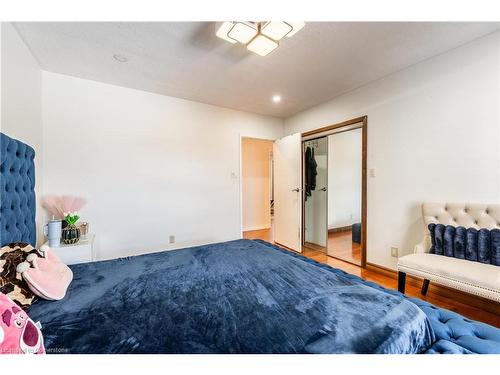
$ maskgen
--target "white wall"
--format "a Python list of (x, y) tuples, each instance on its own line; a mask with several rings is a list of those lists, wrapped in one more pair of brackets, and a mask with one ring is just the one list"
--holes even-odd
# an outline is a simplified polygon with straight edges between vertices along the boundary
[[(102, 259), (125, 255), (241, 238), (241, 228), (239, 170), (240, 166), (240, 135), (273, 140), (283, 135), (283, 123), (281, 119), (251, 114), (57, 74), (44, 72), (42, 78), (44, 161), (45, 165), (43, 190), (45, 194), (71, 193), (86, 197), (89, 203), (82, 213), (96, 236), (97, 257)], [(168, 245), (169, 235), (176, 235), (176, 244)]]
[[(1, 121), (0, 130), (7, 135), (20, 140), (32, 146), (36, 151), (35, 165), (36, 169), (36, 183), (35, 192), (39, 202), (42, 180), (42, 125), (41, 102), (41, 76), (42, 72), (37, 62), (11, 24), (3, 22), (1, 26)], [(36, 216), (38, 231), (37, 236), (38, 242), (43, 241), (43, 237), (40, 230), (43, 217), (43, 213), (38, 203)]]
[(271, 228), (270, 203), (271, 197), (270, 164), (273, 147), (273, 141), (250, 138), (242, 138), (241, 146), (242, 148), (241, 154), (242, 204), (242, 209), (243, 231)]
[(375, 169), (375, 178), (368, 178), (368, 203), (367, 252), (368, 262), (394, 268), (398, 259), (390, 257), (390, 246), (398, 246), (402, 255), (411, 252), (413, 245), (421, 239), (424, 230), (420, 212), (420, 202), (428, 201), (500, 202), (499, 155), (500, 140), (499, 101), (499, 33), (497, 32), (466, 45), (415, 65), (285, 120), (285, 134), (313, 129), (363, 115), (368, 115), (368, 168)]
[(349, 131), (335, 134), (328, 136), (328, 229), (334, 229), (352, 225), (352, 224), (361, 222), (361, 204), (362, 182), (362, 129), (354, 129)]

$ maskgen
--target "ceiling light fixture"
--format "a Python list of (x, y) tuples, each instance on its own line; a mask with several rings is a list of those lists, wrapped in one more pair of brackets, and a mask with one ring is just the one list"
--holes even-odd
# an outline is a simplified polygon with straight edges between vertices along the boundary
[(288, 34), (293, 30), (293, 27), (289, 24), (285, 22), (279, 21), (271, 21), (262, 25), (261, 30), (262, 34), (270, 38), (278, 41)]
[(123, 63), (128, 61), (128, 58), (122, 55), (116, 54), (114, 54), (113, 57), (116, 61), (121, 62)]
[(247, 44), (257, 35), (258, 31), (256, 25), (246, 22), (236, 22), (227, 34), (228, 37), (237, 41), (243, 44)]
[(279, 46), (277, 42), (266, 36), (261, 33), (254, 38), (247, 45), (247, 49), (261, 56), (265, 56), (271, 52)]
[(292, 31), (285, 36), (287, 37), (291, 37), (297, 33), (299, 31), (305, 26), (305, 22), (301, 21), (297, 21), (293, 22), (286, 22), (292, 27)]
[(305, 26), (305, 22), (301, 21), (297, 22), (273, 21), (259, 22), (224, 21), (226, 22), (216, 22), (216, 36), (233, 44), (238, 42), (246, 45), (247, 49), (261, 56), (265, 56), (277, 48), (281, 39), (292, 36)]
[(279, 95), (273, 95), (272, 100), (274, 103), (278, 103), (281, 102), (281, 96)]
[(233, 44), (238, 42), (237, 41), (229, 37), (228, 36), (229, 31), (231, 30), (235, 23), (228, 21), (225, 22), (217, 23), (216, 26), (217, 31), (216, 32), (216, 36), (229, 42)]

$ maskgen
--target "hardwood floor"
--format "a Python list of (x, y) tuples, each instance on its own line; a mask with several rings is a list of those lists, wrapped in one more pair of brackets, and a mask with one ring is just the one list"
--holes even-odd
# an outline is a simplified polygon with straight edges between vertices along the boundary
[[(406, 295), (419, 298), (435, 305), (458, 313), (471, 319), (480, 321), (500, 328), (500, 315), (463, 303), (459, 299), (446, 297), (436, 293), (430, 288), (426, 296), (420, 295), (420, 287), (407, 283), (406, 288)], [(380, 272), (371, 268), (363, 268), (331, 257), (320, 251), (308, 249), (304, 249), (303, 255), (319, 262), (327, 264), (333, 267), (338, 268), (367, 280), (371, 281), (390, 289), (397, 289), (397, 279), (384, 272)], [(273, 242), (273, 233), (271, 229), (244, 232), (243, 237), (247, 239), (261, 239), (269, 242)], [(495, 305), (495, 302), (490, 303)]]
[(329, 233), (328, 237), (327, 254), (345, 261), (359, 265), (361, 265), (361, 245), (352, 241), (352, 231), (347, 229), (346, 231), (334, 232)]
[(257, 230), (251, 231), (247, 231), (243, 232), (243, 238), (248, 239), (261, 239), (265, 241), (273, 243), (274, 242), (273, 237), (273, 233), (272, 228), (270, 229)]

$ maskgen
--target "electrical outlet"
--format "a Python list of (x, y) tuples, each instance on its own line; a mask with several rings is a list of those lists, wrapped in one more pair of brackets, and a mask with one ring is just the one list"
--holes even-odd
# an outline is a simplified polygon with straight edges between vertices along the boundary
[(175, 243), (175, 235), (170, 235), (169, 238), (169, 243)]
[(396, 257), (397, 259), (398, 255), (398, 248), (396, 247), (391, 247), (391, 255), (392, 257)]

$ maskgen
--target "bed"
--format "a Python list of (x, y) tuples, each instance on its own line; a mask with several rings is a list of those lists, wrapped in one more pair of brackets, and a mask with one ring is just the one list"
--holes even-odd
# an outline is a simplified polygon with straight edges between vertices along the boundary
[[(259, 240), (239, 240), (216, 244), (72, 266), (74, 279), (65, 298), (55, 302), (39, 300), (32, 305), (28, 313), (33, 320), (41, 322), (47, 352), (54, 353), (500, 353), (500, 330), (485, 324), (469, 320), (453, 312), (438, 308), (418, 299), (408, 298), (399, 293)], [(34, 149), (2, 134), (1, 139), (1, 203), (0, 216), (2, 245), (14, 241), (35, 242), (34, 201)]]

